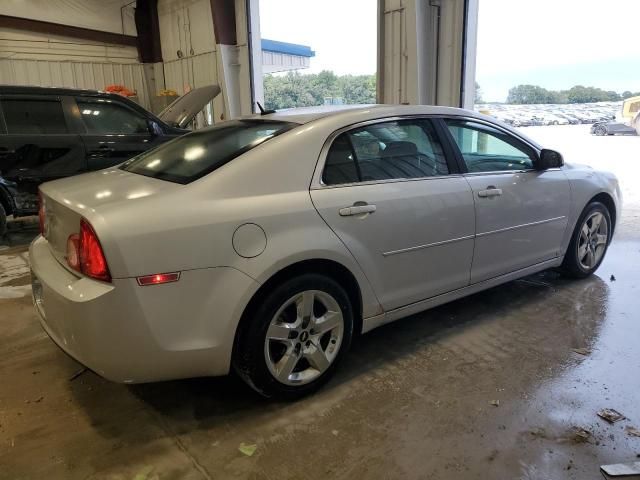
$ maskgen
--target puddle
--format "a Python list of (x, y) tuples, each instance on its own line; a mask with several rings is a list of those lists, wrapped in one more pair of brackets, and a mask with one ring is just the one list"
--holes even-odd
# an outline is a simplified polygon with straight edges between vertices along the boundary
[(29, 274), (28, 252), (25, 252), (18, 255), (0, 255), (0, 287), (7, 284), (13, 280)]
[(21, 298), (31, 294), (31, 285), (23, 285), (19, 286), (0, 286), (0, 299), (10, 299)]

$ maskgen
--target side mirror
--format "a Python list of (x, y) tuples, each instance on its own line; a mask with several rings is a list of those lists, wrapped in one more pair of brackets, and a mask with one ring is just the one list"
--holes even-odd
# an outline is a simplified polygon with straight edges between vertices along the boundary
[(562, 155), (558, 152), (553, 150), (547, 149), (543, 149), (540, 153), (538, 161), (536, 164), (536, 168), (539, 170), (545, 170), (555, 168), (559, 168), (564, 165), (564, 161)]
[(160, 136), (163, 132), (161, 128), (155, 121), (149, 119), (148, 118), (147, 123), (148, 130), (152, 137)]

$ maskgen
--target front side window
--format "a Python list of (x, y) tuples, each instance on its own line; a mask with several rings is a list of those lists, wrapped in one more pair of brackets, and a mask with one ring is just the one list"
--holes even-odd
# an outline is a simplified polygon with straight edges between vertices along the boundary
[(183, 184), (188, 183), (208, 174), (242, 154), (279, 134), (291, 129), (298, 124), (276, 121), (246, 120), (227, 121), (217, 126), (201, 130), (179, 137), (156, 148), (143, 153), (125, 163), (121, 168), (127, 171), (151, 177)]
[(77, 99), (77, 103), (84, 123), (89, 134), (142, 134), (149, 133), (149, 127), (145, 118), (133, 111), (125, 107), (112, 102), (81, 99)]
[(533, 150), (512, 136), (499, 130), (486, 125), (469, 121), (446, 119), (446, 123), (460, 151), (469, 173), (480, 172), (507, 171), (532, 169), (534, 156)]
[(431, 123), (427, 120), (418, 119), (377, 123), (342, 133), (333, 143), (328, 153), (323, 174), (323, 182), (327, 185), (394, 179), (408, 179), (447, 175), (449, 171), (443, 150)]
[(64, 134), (68, 132), (61, 103), (57, 100), (6, 99), (2, 99), (1, 104), (9, 134)]

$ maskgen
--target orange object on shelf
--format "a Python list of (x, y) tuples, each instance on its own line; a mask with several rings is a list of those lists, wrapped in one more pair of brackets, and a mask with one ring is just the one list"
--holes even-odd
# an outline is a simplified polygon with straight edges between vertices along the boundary
[(122, 85), (108, 85), (105, 89), (106, 92), (112, 93), (116, 93), (127, 97), (134, 96), (136, 95), (136, 92), (130, 90), (126, 87)]

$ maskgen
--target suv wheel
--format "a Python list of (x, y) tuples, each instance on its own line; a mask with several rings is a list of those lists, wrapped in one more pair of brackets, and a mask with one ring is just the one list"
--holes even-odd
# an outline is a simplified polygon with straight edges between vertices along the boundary
[(248, 384), (264, 396), (286, 399), (294, 399), (315, 391), (331, 377), (350, 345), (353, 332), (353, 310), (348, 296), (344, 289), (331, 278), (316, 274), (305, 274), (284, 282), (267, 295), (253, 311), (244, 329), (240, 332), (234, 360), (234, 368)]
[(0, 202), (0, 238), (3, 238), (6, 233), (7, 229), (7, 219), (6, 212), (2, 204)]
[(571, 241), (562, 264), (562, 268), (565, 273), (574, 278), (584, 278), (595, 272), (603, 260), (611, 238), (612, 230), (612, 224), (610, 214), (606, 206), (599, 202), (591, 202), (583, 212), (574, 230)]

